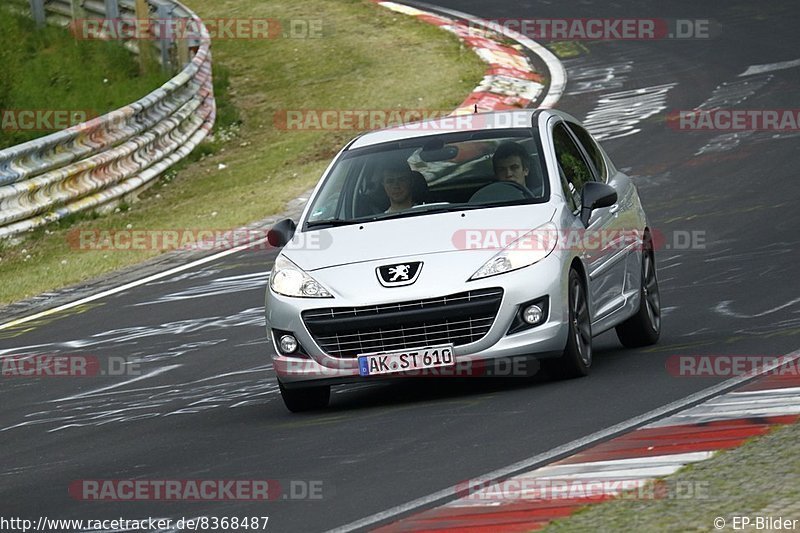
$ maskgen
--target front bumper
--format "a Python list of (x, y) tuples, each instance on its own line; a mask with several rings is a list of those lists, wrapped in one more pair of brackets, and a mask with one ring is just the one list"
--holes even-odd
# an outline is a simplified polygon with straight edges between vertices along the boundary
[[(357, 307), (383, 304), (457, 294), (466, 291), (501, 287), (503, 291), (502, 299), (494, 320), (487, 333), (478, 341), (455, 346), (456, 366), (452, 374), (441, 373), (454, 376), (485, 375), (488, 362), (493, 367), (511, 369), (506, 375), (517, 375), (513, 369), (520, 368), (517, 361), (560, 356), (563, 351), (567, 337), (566, 285), (564, 269), (558, 254), (552, 254), (539, 263), (516, 271), (471, 282), (442, 278), (437, 280), (435, 293), (422, 285), (391, 289), (364, 290), (359, 298), (337, 296), (333, 299), (289, 298), (267, 290), (266, 303), (267, 334), (271, 337), (273, 329), (291, 332), (309, 357), (287, 357), (278, 353), (274, 344), (270, 343), (274, 368), (279, 379), (285, 386), (294, 387), (391, 379), (417, 374), (413, 373), (363, 377), (359, 375), (357, 358), (333, 357), (323, 351), (315, 340), (301, 317), (302, 311), (335, 307)], [(544, 296), (549, 298), (548, 318), (543, 324), (511, 334), (507, 333), (522, 304)]]

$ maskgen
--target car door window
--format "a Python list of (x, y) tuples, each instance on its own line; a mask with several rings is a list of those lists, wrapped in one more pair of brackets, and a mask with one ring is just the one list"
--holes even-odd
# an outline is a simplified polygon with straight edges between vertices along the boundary
[(563, 123), (558, 123), (553, 130), (553, 138), (556, 156), (560, 171), (565, 179), (564, 186), (568, 188), (567, 195), (573, 199), (574, 205), (581, 206), (581, 192), (585, 183), (595, 180), (591, 169), (585, 160), (582, 153)]
[(576, 200), (574, 192), (575, 188), (571, 183), (569, 183), (563, 170), (559, 164), (559, 170), (560, 180), (567, 204), (573, 213), (578, 214), (580, 195), (578, 195), (578, 199)]
[(603, 155), (601, 150), (596, 142), (586, 130), (580, 126), (572, 122), (567, 122), (568, 126), (585, 150), (592, 162), (602, 182), (607, 181), (607, 169)]

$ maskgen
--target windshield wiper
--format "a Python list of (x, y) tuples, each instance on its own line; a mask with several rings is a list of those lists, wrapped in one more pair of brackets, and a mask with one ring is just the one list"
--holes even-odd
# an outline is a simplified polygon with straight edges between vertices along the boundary
[(330, 227), (350, 225), (358, 223), (357, 220), (330, 219), (326, 220), (311, 221), (306, 223), (307, 228), (311, 228)]
[(512, 201), (505, 201), (476, 204), (466, 204), (462, 203), (458, 204), (444, 203), (440, 203), (430, 204), (430, 208), (426, 209), (424, 205), (415, 206), (407, 210), (376, 218), (373, 220), (382, 220), (407, 216), (412, 216), (420, 214), (424, 214), (444, 212), (453, 212), (486, 208), (519, 205), (526, 205), (527, 203), (519, 203), (516, 200)]
[(450, 207), (446, 207), (442, 205), (438, 205), (433, 208), (426, 209), (417, 207), (418, 208), (412, 208), (402, 211), (376, 216), (367, 221), (378, 221), (410, 217), (426, 214), (441, 212), (445, 212), (455, 210), (455, 208)]
[(418, 205), (403, 211), (375, 215), (373, 216), (349, 220), (335, 219), (323, 220), (308, 222), (306, 227), (313, 228), (341, 226), (410, 217), (426, 214), (471, 210), (495, 207), (518, 205), (525, 205), (538, 202), (519, 202), (515, 201), (509, 201), (475, 204), (453, 204), (442, 202), (431, 204), (427, 209), (425, 204)]
[(400, 218), (404, 218), (427, 214), (451, 212), (479, 209), (490, 207), (494, 207), (512, 205), (507, 202), (496, 202), (498, 203), (476, 204), (432, 204), (430, 208), (426, 209), (425, 206), (416, 206), (407, 210), (394, 213), (381, 215), (366, 219), (359, 220), (364, 222), (379, 221)]

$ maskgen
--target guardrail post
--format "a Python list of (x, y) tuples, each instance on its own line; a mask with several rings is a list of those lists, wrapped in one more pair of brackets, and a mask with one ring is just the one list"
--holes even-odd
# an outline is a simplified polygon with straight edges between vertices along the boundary
[(33, 18), (35, 21), (37, 27), (43, 27), (46, 23), (45, 11), (44, 4), (44, 0), (29, 0), (30, 5)]
[(158, 29), (158, 37), (160, 44), (161, 61), (162, 69), (167, 72), (172, 72), (173, 68), (171, 56), (171, 53), (175, 38), (171, 24), (173, 12), (175, 5), (168, 1), (164, 0), (152, 0), (153, 5), (156, 7), (156, 26)]
[(86, 17), (83, 9), (81, 0), (70, 0), (70, 5), (71, 17), (74, 24), (76, 20)]
[(105, 18), (108, 19), (116, 20), (120, 18), (119, 6), (118, 5), (118, 0), (105, 0)]
[[(190, 39), (186, 38), (180, 39), (180, 38), (176, 40), (177, 46), (177, 52), (178, 68), (182, 68), (186, 66), (190, 60)], [(185, 30), (186, 25), (185, 24), (180, 27), (183, 29), (183, 34), (188, 34)], [(187, 23), (186, 22), (192, 19), (185, 19), (181, 22)]]
[(139, 55), (138, 53), (140, 70), (142, 74), (150, 72), (152, 64), (152, 55), (153, 44), (151, 40), (153, 36), (151, 29), (150, 11), (147, 0), (136, 0), (135, 5), (135, 13), (137, 28), (137, 33), (143, 37), (138, 43)]

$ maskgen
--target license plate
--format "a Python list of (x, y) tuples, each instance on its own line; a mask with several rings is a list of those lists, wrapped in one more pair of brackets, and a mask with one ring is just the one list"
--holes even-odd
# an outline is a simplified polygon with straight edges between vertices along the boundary
[(358, 357), (359, 367), (360, 376), (369, 376), (432, 368), (451, 366), (455, 364), (455, 359), (452, 345), (442, 345), (411, 350), (402, 350), (372, 354), (366, 354)]

